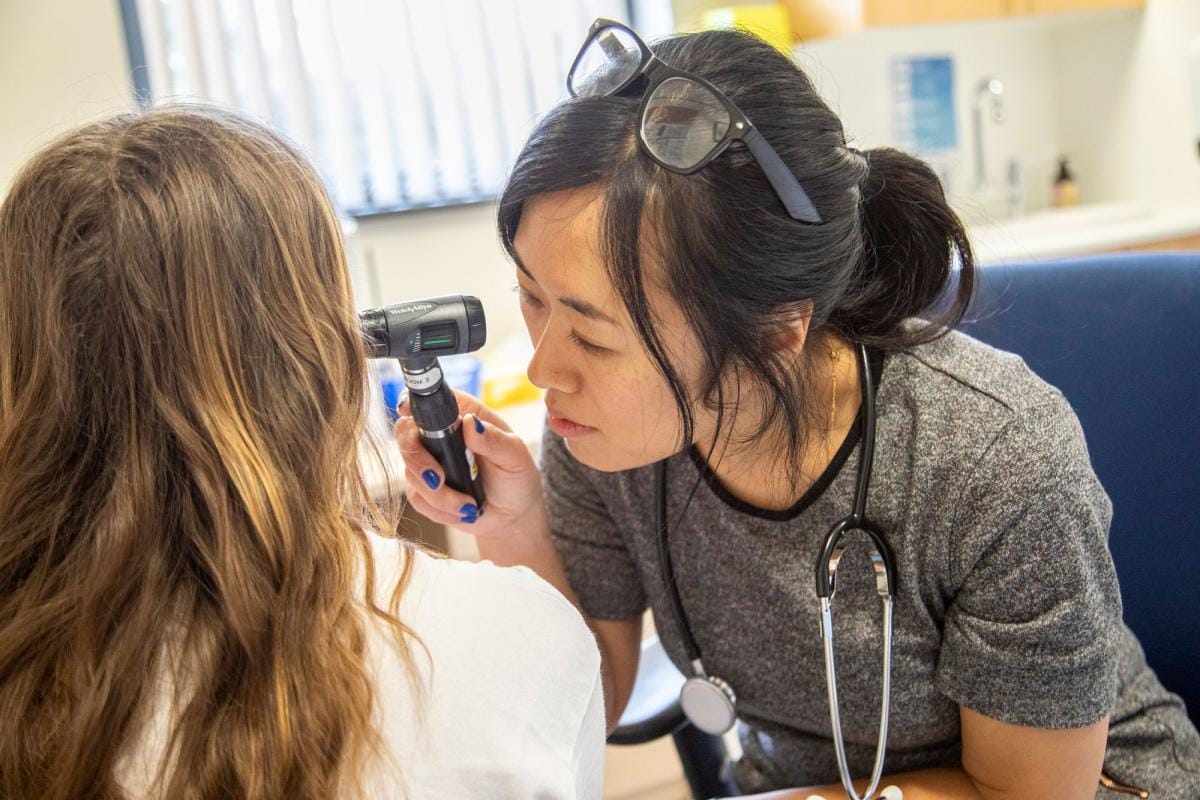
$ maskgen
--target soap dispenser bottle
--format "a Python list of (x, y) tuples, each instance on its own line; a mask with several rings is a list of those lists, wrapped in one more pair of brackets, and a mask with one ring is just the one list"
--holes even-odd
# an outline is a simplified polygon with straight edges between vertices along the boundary
[(1053, 185), (1053, 191), (1052, 206), (1062, 208), (1078, 205), (1080, 198), (1079, 188), (1068, 167), (1068, 161), (1065, 156), (1059, 158), (1059, 170)]

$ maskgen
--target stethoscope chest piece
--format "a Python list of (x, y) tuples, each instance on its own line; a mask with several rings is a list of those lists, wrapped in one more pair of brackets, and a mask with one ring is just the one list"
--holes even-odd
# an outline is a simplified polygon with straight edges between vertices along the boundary
[(686, 680), (680, 692), (680, 706), (689, 721), (702, 731), (711, 735), (721, 735), (732, 728), (736, 719), (736, 698), (732, 687), (725, 681), (715, 676), (695, 675)]

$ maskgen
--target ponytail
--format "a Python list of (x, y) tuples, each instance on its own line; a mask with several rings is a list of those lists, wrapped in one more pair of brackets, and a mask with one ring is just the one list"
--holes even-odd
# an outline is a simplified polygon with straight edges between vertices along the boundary
[[(894, 148), (877, 148), (864, 154), (870, 167), (863, 185), (860, 209), (864, 248), (858, 278), (829, 317), (829, 324), (851, 340), (887, 349), (898, 349), (937, 339), (961, 321), (973, 294), (976, 266), (964, 225), (947, 202), (939, 178), (926, 163)], [(952, 284), (956, 256), (959, 271), (952, 299), (948, 295), (948, 284)], [(921, 316), (922, 324), (904, 326), (905, 319)]]

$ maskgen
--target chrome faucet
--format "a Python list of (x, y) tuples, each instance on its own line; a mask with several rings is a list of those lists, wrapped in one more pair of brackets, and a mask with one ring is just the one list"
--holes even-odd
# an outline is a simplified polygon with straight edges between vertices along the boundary
[(1005, 119), (1005, 113), (1003, 96), (1004, 92), (1004, 85), (998, 78), (986, 77), (981, 80), (975, 90), (972, 107), (973, 117), (973, 133), (975, 149), (974, 189), (978, 194), (987, 187), (986, 164), (984, 149), (983, 116), (985, 103), (989, 106), (989, 114), (992, 120), (998, 124), (1003, 123)]

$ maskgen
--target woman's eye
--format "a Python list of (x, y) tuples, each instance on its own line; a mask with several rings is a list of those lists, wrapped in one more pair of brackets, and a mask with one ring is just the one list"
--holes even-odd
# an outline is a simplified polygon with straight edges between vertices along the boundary
[(540, 308), (542, 304), (539, 299), (519, 284), (514, 284), (512, 290), (518, 294), (520, 303), (528, 305), (532, 308)]
[[(519, 302), (531, 310), (539, 310), (543, 308), (543, 302), (520, 284), (516, 283), (512, 287), (513, 291), (518, 294)], [(610, 349), (596, 345), (572, 331), (569, 335), (570, 340), (583, 351), (589, 354), (598, 355), (612, 353)]]
[(570, 339), (585, 352), (592, 354), (605, 354), (611, 352), (609, 349), (596, 345), (584, 339), (574, 332), (570, 333)]

